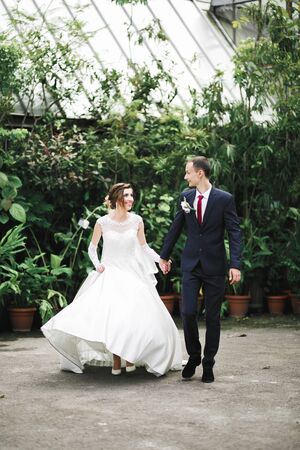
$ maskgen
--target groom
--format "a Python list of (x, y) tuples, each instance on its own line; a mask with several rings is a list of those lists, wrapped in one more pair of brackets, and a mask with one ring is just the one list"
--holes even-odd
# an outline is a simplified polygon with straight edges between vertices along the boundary
[(197, 304), (200, 287), (203, 287), (205, 302), (206, 332), (204, 355), (202, 362), (203, 369), (202, 382), (209, 383), (214, 381), (213, 367), (215, 362), (214, 358), (218, 350), (220, 337), (220, 311), (225, 288), (226, 260), (224, 241), (224, 232), (227, 231), (230, 251), (229, 280), (230, 284), (234, 284), (240, 281), (241, 249), (241, 232), (233, 198), (231, 194), (213, 187), (210, 182), (210, 165), (208, 159), (202, 155), (187, 161), (185, 178), (190, 188), (180, 194), (180, 207), (165, 239), (160, 255), (160, 266), (163, 272), (167, 273), (170, 269), (169, 258), (173, 248), (183, 228), (186, 228), (187, 238), (181, 259), (182, 279), (182, 316), (186, 348), (189, 355), (189, 359), (182, 373), (183, 379), (190, 379), (194, 374), (197, 366), (201, 364), (201, 345), (199, 339), (197, 316)]

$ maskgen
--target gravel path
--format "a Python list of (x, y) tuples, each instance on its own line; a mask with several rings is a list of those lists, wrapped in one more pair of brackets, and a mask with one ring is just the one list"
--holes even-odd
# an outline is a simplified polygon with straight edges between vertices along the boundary
[[(171, 450), (224, 450), (228, 449), (271, 450), (300, 449), (300, 443), (300, 381), (299, 356), (300, 331), (295, 327), (267, 328), (250, 328), (239, 324), (233, 328), (223, 330), (220, 349), (215, 370), (216, 383), (208, 385), (200, 381), (201, 372), (198, 368), (196, 375), (189, 383), (181, 381), (180, 373), (174, 372), (158, 379), (141, 369), (131, 374), (123, 374), (119, 377), (112, 377), (108, 368), (89, 367), (83, 375), (78, 375), (59, 371), (57, 355), (47, 341), (37, 331), (25, 336), (21, 334), (0, 333), (0, 450), (14, 449), (31, 450), (42, 449), (131, 450), (148, 449)], [(203, 338), (204, 331), (201, 324), (200, 334)]]

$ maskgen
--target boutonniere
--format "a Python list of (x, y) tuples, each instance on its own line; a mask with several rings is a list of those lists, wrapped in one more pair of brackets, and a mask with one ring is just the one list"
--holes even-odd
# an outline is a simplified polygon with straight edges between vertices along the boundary
[(190, 204), (187, 201), (185, 197), (184, 196), (184, 200), (181, 203), (181, 207), (184, 212), (188, 214), (189, 213), (192, 211), (194, 211), (194, 207), (193, 209)]

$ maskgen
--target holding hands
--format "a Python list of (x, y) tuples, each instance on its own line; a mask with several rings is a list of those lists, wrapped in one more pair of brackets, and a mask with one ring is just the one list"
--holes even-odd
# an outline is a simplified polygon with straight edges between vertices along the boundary
[[(241, 280), (241, 274), (240, 270), (234, 268), (230, 268), (229, 273), (229, 281), (230, 285), (238, 284)], [(159, 266), (164, 275), (166, 275), (170, 272), (171, 268), (172, 261), (170, 260), (165, 260), (161, 258), (160, 258), (159, 262)]]
[(169, 261), (160, 258), (159, 262), (159, 266), (165, 276), (166, 275), (169, 273), (171, 269), (171, 265), (172, 261), (171, 260), (167, 260)]

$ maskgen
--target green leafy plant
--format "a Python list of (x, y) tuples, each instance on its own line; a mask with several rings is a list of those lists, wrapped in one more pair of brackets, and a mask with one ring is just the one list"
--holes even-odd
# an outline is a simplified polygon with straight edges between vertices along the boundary
[[(46, 21), (55, 39), (50, 38), (43, 20), (18, 9), (11, 11), (14, 25), (18, 25), (19, 35), (12, 28), (1, 38), (0, 55), (4, 63), (0, 70), (0, 130), (1, 202), (0, 220), (2, 237), (7, 231), (17, 203), (25, 209), (27, 227), (23, 231), (28, 251), (32, 257), (43, 254), (34, 264), (53, 270), (51, 260), (72, 271), (72, 277), (57, 274), (45, 291), (42, 299), (58, 303), (59, 297), (48, 293), (49, 289), (70, 298), (91, 266), (86, 253), (91, 230), (78, 229), (76, 217), (86, 216), (97, 208), (95, 215), (105, 213), (100, 206), (111, 184), (121, 181), (131, 181), (136, 191), (136, 209), (144, 218), (148, 241), (158, 252), (176, 211), (178, 194), (186, 185), (183, 181), (185, 160), (188, 156), (203, 154), (210, 158), (212, 165), (212, 181), (215, 186), (234, 194), (244, 233), (244, 260), (243, 281), (237, 288), (246, 292), (252, 279), (259, 274), (264, 279), (271, 266), (285, 254), (289, 267), (281, 269), (285, 281), (294, 259), (283, 234), (293, 235), (299, 215), (300, 168), (298, 163), (300, 110), (299, 95), (299, 18), (286, 13), (280, 5), (268, 2), (261, 14), (253, 5), (246, 19), (257, 24), (258, 36), (238, 46), (233, 62), (235, 81), (241, 95), (240, 101), (228, 102), (224, 94), (222, 72), (217, 72), (210, 85), (201, 91), (190, 89), (190, 98), (184, 108), (173, 105), (179, 90), (167, 52), (168, 43), (159, 23), (146, 25), (133, 34), (133, 26), (128, 26), (129, 38), (141, 43), (145, 37), (166, 46), (165, 58), (160, 61), (154, 60), (151, 67), (129, 63), (127, 71), (120, 73), (115, 68), (103, 70), (80, 56), (78, 49), (91, 34), (84, 31), (84, 25), (79, 19), (52, 24)], [(15, 94), (28, 99), (23, 125), (30, 115), (32, 121), (32, 130), (6, 128)], [(180, 289), (180, 258), (184, 242), (184, 234), (173, 251), (172, 274), (160, 281), (160, 290)], [(84, 94), (90, 102), (84, 113), (89, 117), (89, 121), (68, 119), (66, 111), (76, 111), (77, 101)], [(6, 270), (3, 289), (18, 289), (17, 274)], [(91, 80), (92, 89), (89, 93), (82, 82), (83, 78)], [(35, 116), (34, 104), (41, 104), (41, 115)], [(17, 45), (20, 36), (27, 46)], [(120, 0), (119, 4), (139, 2)], [(25, 261), (17, 254), (18, 263)]]
[[(66, 306), (67, 302), (64, 296), (51, 286), (58, 286), (60, 276), (71, 276), (71, 270), (61, 264), (61, 258), (53, 253), (50, 258), (50, 264), (46, 263), (44, 252), (31, 257), (25, 245), (26, 237), (24, 233), (24, 228), (21, 224), (7, 231), (0, 241), (0, 273), (1, 277), (0, 290), (0, 301), (12, 307), (26, 307), (32, 305), (39, 306), (42, 319), (46, 318), (45, 309), (46, 301), (48, 306), (47, 314), (52, 307), (52, 315), (56, 312), (57, 300), (61, 307)], [(27, 253), (27, 258), (22, 256)]]
[[(259, 236), (260, 230), (254, 227), (250, 219), (245, 219), (241, 225), (243, 239), (242, 260), (241, 281), (234, 285), (228, 285), (227, 291), (238, 295), (249, 295), (249, 286), (251, 278), (256, 274), (258, 269), (264, 269), (268, 265), (270, 256), (272, 255), (270, 237), (265, 235)], [(225, 243), (226, 249), (227, 257), (229, 260), (229, 243), (227, 239)]]
[(0, 186), (2, 199), (0, 203), (0, 223), (4, 224), (9, 221), (9, 214), (14, 219), (19, 222), (25, 223), (26, 219), (26, 213), (24, 207), (19, 203), (16, 200), (18, 193), (17, 189), (21, 187), (22, 183), (19, 177), (12, 175), (7, 175), (3, 172), (0, 172)]
[(6, 35), (3, 33), (0, 38), (0, 59), (1, 63), (0, 74), (0, 126), (3, 124), (8, 114), (13, 111), (14, 101), (14, 94), (17, 94), (21, 88), (21, 84), (18, 70), (22, 60), (22, 51), (20, 46), (15, 42), (8, 40)]
[(49, 320), (58, 312), (62, 309), (67, 306), (67, 301), (64, 295), (57, 291), (48, 288), (47, 292), (47, 296), (40, 301), (39, 308), (39, 312), (42, 319), (43, 324)]
[(291, 289), (292, 293), (300, 297), (300, 223), (298, 220), (295, 232), (291, 233), (289, 237), (287, 248), (287, 253), (286, 257), (287, 261), (287, 275), (288, 287)]
[[(167, 194), (163, 194), (158, 186), (154, 185), (149, 191), (141, 191), (139, 202), (136, 208), (143, 218), (145, 225), (146, 238), (150, 246), (152, 246), (158, 253), (162, 247), (164, 239), (171, 223), (171, 219), (170, 214), (173, 204), (176, 203), (174, 196)], [(161, 294), (162, 293), (170, 291), (171, 285), (170, 275), (165, 276), (159, 271), (159, 281), (158, 288)]]
[(0, 303), (4, 303), (5, 298), (9, 295), (18, 294), (20, 293), (18, 272), (16, 261), (16, 255), (24, 251), (26, 238), (23, 233), (23, 225), (18, 225), (8, 230), (0, 241), (0, 276), (1, 280), (0, 285)]

